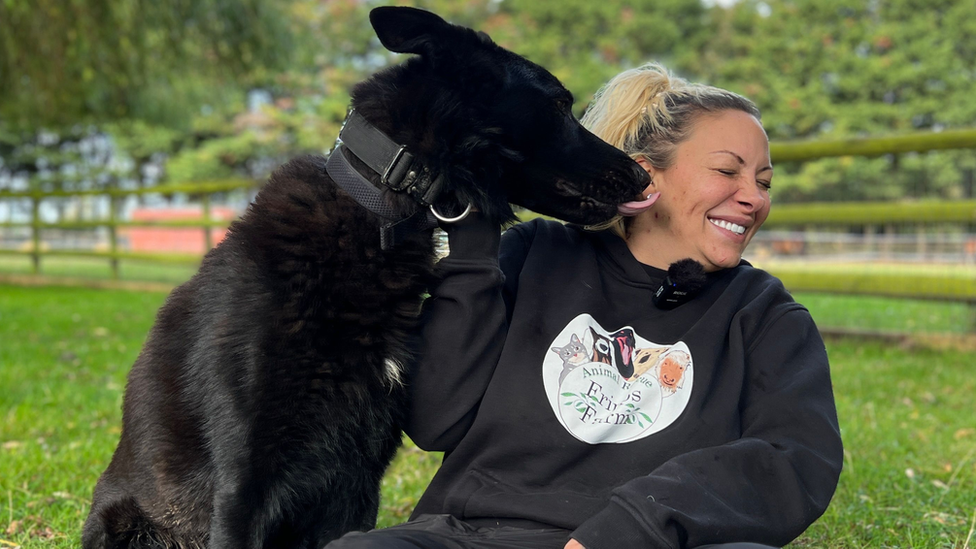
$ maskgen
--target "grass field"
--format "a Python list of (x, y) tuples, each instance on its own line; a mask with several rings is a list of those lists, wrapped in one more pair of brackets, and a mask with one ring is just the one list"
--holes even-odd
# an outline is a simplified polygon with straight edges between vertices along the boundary
[(820, 327), (850, 328), (883, 332), (976, 334), (976, 308), (965, 303), (945, 302), (910, 299), (897, 299), (882, 297), (839, 295), (816, 293), (794, 292), (793, 297), (808, 308)]
[[(165, 294), (71, 288), (0, 286), (0, 547), (76, 547), (94, 482), (107, 464), (119, 436), (121, 398), (126, 374), (139, 349)], [(890, 547), (953, 548), (976, 547), (973, 530), (976, 513), (976, 417), (971, 399), (976, 387), (973, 353), (841, 340), (827, 342), (846, 451), (845, 469), (831, 508), (792, 547)], [(891, 329), (905, 327), (908, 319), (950, 329), (958, 321), (945, 316), (970, 312), (899, 302), (801, 296), (816, 299), (808, 304), (819, 323), (825, 314), (861, 327), (879, 322)], [(391, 525), (405, 519), (439, 463), (439, 456), (423, 452), (407, 443), (385, 479), (380, 525)]]
[[(186, 280), (196, 272), (197, 267), (189, 265), (171, 265), (134, 260), (120, 261), (120, 278), (124, 280), (154, 282), (162, 282), (178, 284)], [(105, 279), (111, 276), (109, 262), (104, 259), (64, 257), (46, 257), (41, 260), (41, 274), (51, 276), (65, 276), (96, 279)], [(32, 259), (28, 256), (10, 255), (0, 255), (0, 274), (13, 274), (24, 275), (33, 273)]]
[[(797, 292), (795, 298), (807, 306), (822, 327), (867, 329), (896, 332), (961, 333), (976, 333), (976, 307), (960, 302), (950, 302)], [(136, 261), (122, 261), (120, 268), (121, 279), (126, 281), (159, 283), (175, 285), (187, 280), (196, 270), (195, 266), (158, 264)], [(53, 257), (42, 260), (42, 273), (46, 276), (96, 280), (107, 280), (111, 275), (107, 260), (101, 259)], [(900, 265), (898, 269), (907, 273), (924, 273), (963, 278), (976, 276), (976, 266), (922, 266)], [(0, 256), (0, 275), (28, 275), (32, 273), (32, 264), (29, 256)], [(864, 265), (818, 265), (825, 272), (834, 273), (844, 269), (867, 272), (890, 272), (894, 266)], [(773, 268), (794, 268), (770, 263), (763, 266)]]

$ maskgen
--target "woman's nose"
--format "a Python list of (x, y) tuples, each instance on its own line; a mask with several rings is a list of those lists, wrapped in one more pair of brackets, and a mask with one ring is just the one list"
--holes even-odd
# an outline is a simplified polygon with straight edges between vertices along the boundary
[(762, 208), (768, 201), (768, 195), (760, 188), (759, 184), (746, 181), (739, 189), (736, 194), (736, 200), (742, 205), (747, 207), (749, 212), (753, 212)]

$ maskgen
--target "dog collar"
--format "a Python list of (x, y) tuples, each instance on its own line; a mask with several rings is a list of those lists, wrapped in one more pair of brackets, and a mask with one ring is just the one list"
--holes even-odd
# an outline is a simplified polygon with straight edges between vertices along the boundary
[(433, 204), (442, 190), (445, 182), (442, 174), (436, 174), (427, 166), (422, 163), (403, 145), (397, 143), (370, 123), (353, 108), (347, 117), (339, 134), (339, 141), (375, 172), (381, 176), (380, 183), (396, 192), (405, 192), (425, 208)]
[[(389, 222), (381, 227), (381, 247), (385, 250), (393, 246), (409, 233), (435, 228), (439, 222), (454, 223), (462, 220), (473, 210), (470, 203), (461, 214), (454, 217), (446, 217), (435, 210), (433, 203), (442, 191), (445, 180), (443, 173), (436, 174), (408, 151), (405, 145), (398, 144), (352, 109), (344, 122), (334, 149), (327, 162), (326, 169), (329, 175), (360, 204)], [(397, 215), (382, 198), (380, 190), (354, 168), (350, 164), (341, 149), (346, 149), (359, 159), (380, 176), (381, 184), (395, 192), (405, 192), (421, 205), (421, 209), (413, 215), (397, 219)]]
[(399, 216), (383, 199), (381, 191), (350, 164), (343, 151), (347, 147), (343, 144), (333, 150), (326, 163), (326, 172), (335, 182), (363, 207), (380, 217), (383, 221), (380, 228), (380, 243), (382, 251), (390, 249), (410, 234), (431, 229), (437, 226), (437, 221), (432, 211), (426, 208), (421, 208), (415, 213), (407, 217)]

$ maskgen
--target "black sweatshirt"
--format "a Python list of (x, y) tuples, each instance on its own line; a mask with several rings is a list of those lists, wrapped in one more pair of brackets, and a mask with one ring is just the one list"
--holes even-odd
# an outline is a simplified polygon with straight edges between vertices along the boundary
[(423, 449), (446, 452), (444, 461), (413, 514), (448, 513), (472, 523), (566, 528), (588, 549), (643, 547), (692, 547), (708, 543), (750, 541), (780, 546), (795, 538), (823, 513), (835, 489), (842, 464), (842, 450), (824, 345), (808, 311), (793, 300), (776, 278), (743, 262), (740, 266), (712, 274), (698, 296), (670, 311), (655, 308), (651, 299), (666, 273), (638, 263), (619, 236), (541, 220), (520, 224), (499, 237), (497, 229), (477, 219), (448, 229), (451, 253), (438, 264), (442, 279), (424, 305), (423, 349), (410, 386), (413, 401), (406, 433)]

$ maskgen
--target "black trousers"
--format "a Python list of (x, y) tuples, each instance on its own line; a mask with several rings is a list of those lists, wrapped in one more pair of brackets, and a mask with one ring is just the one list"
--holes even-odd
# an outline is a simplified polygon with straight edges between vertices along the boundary
[[(352, 532), (326, 545), (328, 549), (555, 549), (562, 549), (570, 539), (571, 531), (562, 529), (527, 529), (507, 527), (491, 528), (478, 528), (448, 515), (424, 515), (415, 520), (393, 527), (364, 532)], [(768, 546), (750, 543), (730, 543), (704, 546), (698, 549), (772, 549)]]

